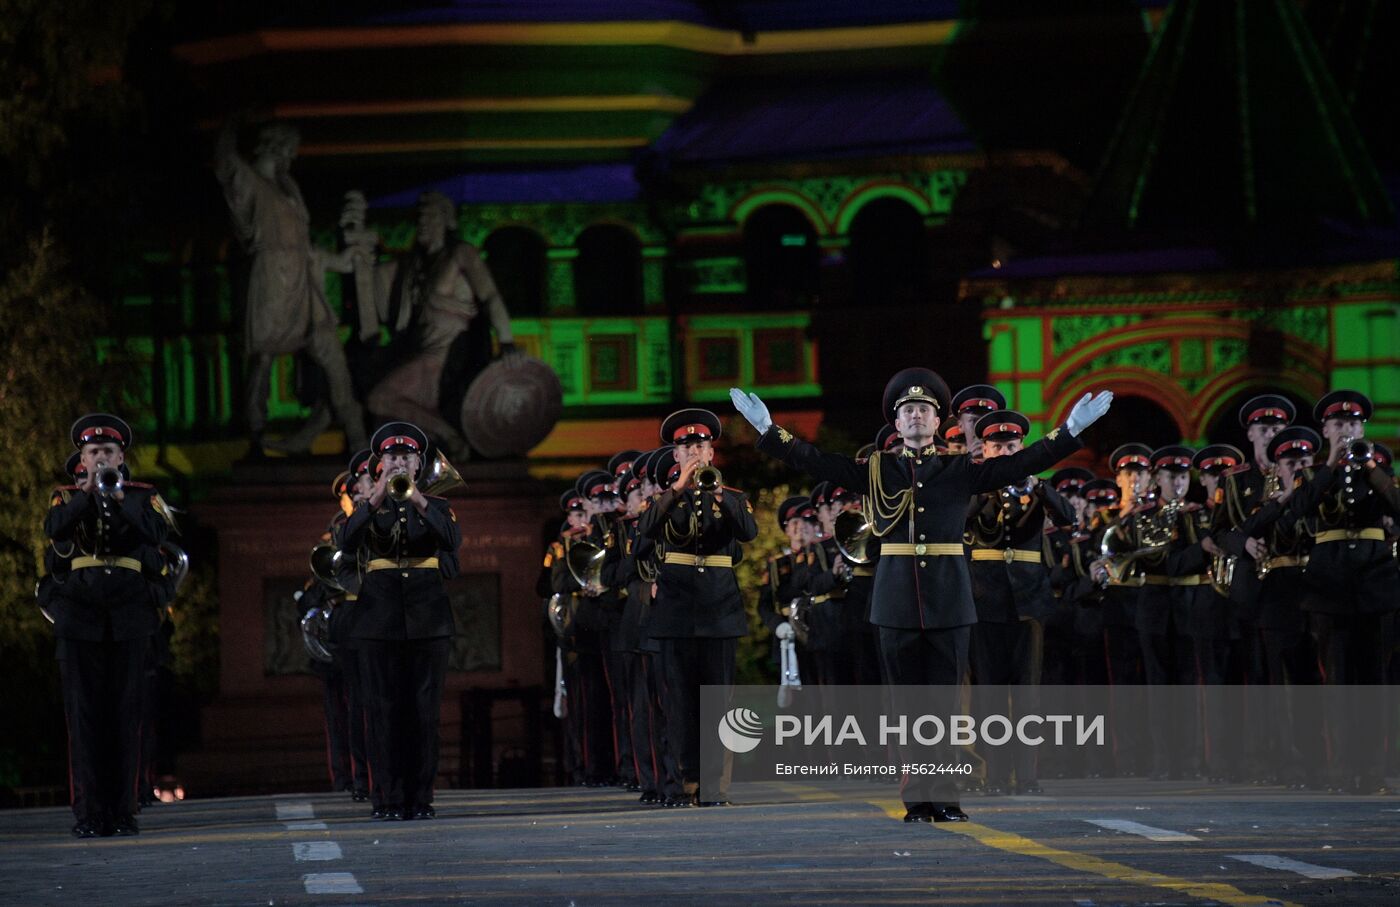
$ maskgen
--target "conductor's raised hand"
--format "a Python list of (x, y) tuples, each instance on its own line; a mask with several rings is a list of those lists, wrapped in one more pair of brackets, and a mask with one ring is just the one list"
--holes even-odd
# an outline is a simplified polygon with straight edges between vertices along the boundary
[(740, 413), (760, 434), (766, 433), (773, 424), (767, 407), (756, 394), (746, 393), (738, 388), (731, 388), (730, 397), (733, 404)]
[(1066, 422), (1066, 427), (1071, 435), (1077, 437), (1087, 428), (1109, 411), (1113, 396), (1112, 391), (1103, 391), (1096, 395), (1087, 393), (1074, 405)]

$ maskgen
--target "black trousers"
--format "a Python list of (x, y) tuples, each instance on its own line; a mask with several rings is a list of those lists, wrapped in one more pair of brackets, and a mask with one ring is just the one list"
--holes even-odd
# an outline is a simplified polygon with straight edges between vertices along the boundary
[(1299, 626), (1277, 629), (1268, 627), (1260, 632), (1267, 675), (1264, 691), (1268, 701), (1266, 771), (1269, 776), (1283, 783), (1320, 784), (1324, 779), (1318, 769), (1324, 764), (1324, 718), (1315, 689), (1322, 681), (1314, 641), (1299, 620)]
[(1108, 683), (1116, 689), (1111, 691), (1112, 774), (1119, 776), (1145, 775), (1150, 769), (1150, 754), (1147, 748), (1147, 713), (1145, 697), (1140, 694), (1143, 682), (1142, 651), (1136, 629), (1119, 624), (1106, 624), (1103, 631), (1104, 653)]
[(609, 703), (609, 714), (611, 721), (611, 737), (614, 753), (614, 764), (613, 775), (620, 783), (631, 784), (638, 783), (632, 729), (632, 707), (626, 660), (631, 653), (609, 650), (604, 652), (604, 675)]
[(702, 734), (700, 726), (700, 687), (707, 685), (723, 687), (726, 691), (725, 708), (731, 701), (736, 669), (737, 638), (666, 638), (660, 640), (662, 648), (661, 657), (665, 680), (665, 716), (668, 739), (672, 745), (685, 793), (696, 793), (701, 801), (727, 800), (732, 769), (732, 754), (720, 744), (717, 733)]
[(439, 714), (449, 648), (448, 637), (413, 640), (356, 640), (372, 732), (370, 736), (370, 772), (381, 791), (383, 805), (388, 809), (409, 808), (431, 805), (437, 768), (439, 744)]
[[(913, 697), (926, 698), (931, 692), (939, 698), (934, 710), (950, 715), (961, 713), (960, 685), (967, 672), (971, 626), (931, 630), (895, 628), (880, 626), (879, 633), (882, 661), (887, 682), (892, 686), (892, 706), (896, 715), (916, 715), (922, 713), (922, 706)], [(959, 797), (955, 776), (950, 774), (914, 775), (902, 776), (901, 795), (906, 807), (958, 805)], [(934, 749), (934, 761), (941, 763), (954, 763), (954, 748), (946, 744)], [(918, 757), (901, 752), (902, 761), (925, 761)], [(938, 690), (917, 689), (935, 686)]]
[(69, 740), (70, 785), (73, 814), (77, 820), (98, 823), (132, 817), (137, 811), (142, 742), (142, 715), (146, 692), (145, 670), (151, 638), (97, 642), (59, 638), (56, 643)]
[[(1040, 682), (1043, 665), (1044, 631), (1042, 622), (1035, 620), (1020, 620), (1013, 623), (981, 621), (972, 627), (971, 648), (974, 683), (972, 690), (974, 705), (979, 718), (994, 714), (1005, 715), (1014, 724), (1021, 716), (1040, 713)], [(1011, 740), (1001, 746), (979, 745), (979, 753), (986, 761), (987, 784), (1006, 787), (1014, 771), (1017, 783), (1022, 785), (1037, 781), (1036, 750), (1019, 742), (1013, 734)]]
[(358, 657), (354, 649), (343, 646), (336, 659), (343, 678), (343, 695), (348, 721), (348, 742), (352, 785), (355, 791), (369, 791), (369, 776), (367, 734), (369, 722), (365, 707), (364, 687)]
[[(1386, 732), (1388, 725), (1385, 679), (1386, 646), (1390, 638), (1393, 614), (1345, 614), (1314, 612), (1309, 615), (1309, 629), (1317, 648), (1324, 684), (1335, 689), (1324, 696), (1328, 732), (1333, 756), (1332, 783), (1346, 789), (1359, 782), (1365, 786), (1378, 786), (1384, 774)], [(1345, 690), (1348, 686), (1365, 688)]]
[(633, 748), (633, 766), (638, 786), (645, 792), (660, 792), (663, 768), (660, 747), (665, 735), (659, 727), (660, 713), (653, 698), (655, 666), (651, 654), (643, 652), (629, 652), (624, 655), (625, 684), (629, 699), (630, 735)]

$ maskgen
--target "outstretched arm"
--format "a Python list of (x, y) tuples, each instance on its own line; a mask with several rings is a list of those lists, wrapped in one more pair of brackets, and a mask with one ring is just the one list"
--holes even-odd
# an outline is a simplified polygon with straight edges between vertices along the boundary
[(818, 479), (831, 481), (864, 494), (869, 492), (868, 467), (847, 456), (825, 453), (773, 423), (766, 406), (756, 395), (732, 387), (730, 394), (735, 407), (761, 435), (756, 446), (762, 452), (782, 461), (789, 466)]

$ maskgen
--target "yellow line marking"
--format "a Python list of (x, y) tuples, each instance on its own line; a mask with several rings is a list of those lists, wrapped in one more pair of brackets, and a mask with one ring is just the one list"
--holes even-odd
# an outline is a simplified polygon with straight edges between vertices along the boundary
[[(1083, 872), (1126, 883), (1161, 888), (1229, 905), (1280, 905), (1294, 907), (1299, 905), (1273, 898), (1247, 894), (1230, 884), (1189, 880), (1140, 869), (1088, 855), (1053, 848), (1018, 834), (1000, 831), (974, 822), (936, 823), (939, 829), (969, 837), (986, 846), (1011, 853), (1040, 858), (1072, 870)], [(906, 809), (901, 801), (869, 801), (893, 818), (902, 819)]]

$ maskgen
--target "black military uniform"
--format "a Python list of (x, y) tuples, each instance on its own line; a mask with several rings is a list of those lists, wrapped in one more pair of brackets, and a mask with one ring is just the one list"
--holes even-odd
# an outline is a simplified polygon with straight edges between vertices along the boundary
[[(808, 607), (805, 590), (814, 559), (806, 546), (796, 550), (786, 546), (780, 553), (769, 558), (767, 566), (767, 581), (760, 590), (757, 608), (758, 617), (773, 635), (772, 660), (780, 666), (781, 662), (778, 655), (780, 627), (785, 623), (794, 632), (795, 644), (798, 627), (792, 623), (793, 602), (797, 601), (800, 612)], [(776, 513), (776, 522), (785, 531), (790, 520), (805, 520), (804, 511), (810, 512), (810, 498), (799, 495), (789, 497), (779, 504)], [(806, 651), (805, 644), (797, 653), (799, 679), (804, 683), (816, 683), (816, 671), (810, 660), (802, 658)], [(799, 625), (803, 630), (802, 637), (806, 636), (806, 627), (799, 613)], [(809, 677), (801, 677), (802, 670), (808, 671)]]
[[(84, 491), (77, 485), (55, 489), (44, 527), (56, 555), (65, 561), (67, 576), (53, 586), (51, 600), (69, 738), (70, 777), (75, 836), (136, 834), (137, 791), (141, 766), (141, 726), (148, 652), (160, 625), (160, 589), (166, 566), (158, 548), (169, 530), (167, 511), (152, 485), (123, 481), (120, 490), (110, 494)], [(90, 414), (73, 423), (71, 439), (80, 452), (89, 444), (114, 445), (124, 453), (133, 437), (127, 422), (108, 414)], [(99, 472), (111, 467), (103, 460)]]
[[(1272, 493), (1254, 506), (1250, 515), (1231, 532), (1263, 540), (1267, 549), (1264, 559), (1258, 562), (1246, 556), (1236, 562), (1233, 574), (1237, 583), (1243, 570), (1260, 581), (1255, 622), (1258, 627), (1267, 681), (1263, 767), (1266, 778), (1298, 789), (1324, 786), (1324, 778), (1316, 769), (1322, 765), (1323, 720), (1311, 698), (1295, 696), (1295, 689), (1316, 686), (1321, 680), (1316, 649), (1307, 628), (1306, 613), (1313, 609), (1309, 601), (1316, 594), (1304, 574), (1316, 529), (1316, 516), (1282, 519), (1288, 508)], [(1280, 431), (1268, 442), (1268, 460), (1272, 464), (1294, 459), (1300, 465), (1307, 463), (1321, 450), (1321, 438), (1311, 429), (1297, 425)]]
[[(897, 456), (876, 451), (865, 464), (841, 455), (827, 454), (774, 424), (759, 438), (758, 449), (808, 474), (858, 491), (869, 501), (875, 536), (880, 539), (880, 558), (874, 580), (871, 621), (878, 626), (882, 657), (888, 682), (897, 685), (942, 685), (947, 691), (947, 714), (957, 714), (956, 689), (967, 671), (970, 626), (977, 621), (963, 539), (969, 498), (974, 494), (992, 490), (1049, 467), (1083, 445), (1062, 428), (1015, 455), (977, 464), (968, 456), (937, 456), (932, 445), (919, 449), (902, 448)], [(907, 776), (901, 789), (910, 821), (941, 821), (966, 818), (957, 804), (957, 788), (950, 776)], [(942, 379), (930, 370), (913, 367), (894, 375), (883, 396), (883, 415), (892, 419), (903, 402), (923, 402), (947, 413), (950, 393)]]
[[(686, 794), (694, 793), (699, 804), (727, 804), (731, 755), (713, 734), (700, 735), (699, 695), (702, 684), (733, 688), (737, 639), (748, 633), (747, 617), (733, 566), (742, 559), (742, 545), (758, 534), (750, 503), (740, 490), (724, 487), (715, 491), (666, 487), (640, 518), (639, 533), (664, 546), (648, 628), (651, 637), (661, 640), (668, 736), (680, 766)], [(717, 440), (721, 430), (719, 419), (707, 410), (689, 409), (671, 414), (661, 427), (661, 441), (679, 446)]]
[[(1056, 600), (1056, 606), (1052, 615), (1044, 620), (1044, 648), (1041, 682), (1047, 685), (1062, 685), (1074, 682), (1076, 663), (1075, 623), (1077, 612), (1073, 599), (1064, 595), (1077, 578), (1073, 565), (1073, 551), (1077, 547), (1076, 536), (1086, 528), (1076, 519), (1071, 526), (1049, 526), (1045, 529), (1047, 556), (1051, 588)], [(1066, 467), (1055, 472), (1049, 479), (1049, 485), (1065, 502), (1073, 513), (1074, 501), (1083, 501), (1083, 486), (1094, 478), (1090, 471), (1081, 467)]]
[[(1287, 502), (1289, 518), (1316, 517), (1316, 534), (1305, 573), (1318, 594), (1304, 604), (1309, 608), (1309, 627), (1318, 650), (1325, 684), (1379, 686), (1385, 682), (1384, 665), (1396, 610), (1400, 605), (1400, 572), (1383, 521), (1397, 518), (1390, 495), (1376, 493), (1366, 461), (1374, 457), (1343, 451), (1339, 459), (1329, 451), (1330, 465), (1318, 465)], [(1376, 720), (1362, 696), (1339, 696), (1344, 712), (1334, 721), (1336, 762), (1334, 785), (1359, 792), (1383, 791), (1385, 723)], [(1326, 395), (1315, 405), (1314, 416), (1324, 427), (1330, 419), (1367, 421), (1372, 413), (1372, 402), (1360, 392), (1339, 389)]]
[[(407, 498), (399, 502), (387, 494), (376, 508), (369, 499), (356, 505), (340, 533), (344, 552), (359, 562), (363, 578), (348, 634), (356, 644), (373, 732), (368, 736), (370, 771), (383, 790), (384, 819), (433, 818), (433, 791), (437, 770), (441, 697), (454, 624), (445, 581), (457, 575), (460, 535), (455, 515), (447, 499), (427, 496), (421, 510)], [(423, 459), (428, 448), (426, 435), (415, 425), (396, 421), (380, 428), (372, 438), (371, 449), (382, 458), (392, 453), (417, 453)]]
[[(564, 698), (564, 758), (565, 774), (571, 783), (582, 786), (590, 783), (587, 723), (589, 698), (597, 695), (597, 691), (591, 688), (592, 676), (585, 683), (584, 668), (589, 665), (591, 656), (581, 654), (596, 649), (595, 632), (581, 628), (577, 619), (578, 605), (578, 585), (570, 575), (567, 558), (573, 540), (587, 535), (587, 528), (573, 529), (566, 520), (544, 556), (544, 585), (539, 591), (542, 596), (549, 596), (550, 622), (556, 635)], [(560, 508), (566, 515), (586, 512), (584, 498), (571, 488), (561, 495)]]
[[(1014, 721), (1020, 716), (1039, 713), (1039, 686), (1043, 660), (1044, 622), (1054, 614), (1056, 604), (1046, 563), (1045, 521), (1047, 516), (1058, 526), (1070, 526), (1075, 521), (1071, 507), (1045, 482), (1029, 482), (1023, 474), (1013, 483), (975, 498), (976, 511), (969, 521), (969, 570), (977, 618), (971, 634), (971, 660), (974, 700), (980, 715), (1005, 714)], [(994, 795), (1010, 791), (1013, 770), (1017, 794), (1040, 793), (1035, 750), (1014, 740), (1004, 745), (980, 750), (986, 761), (985, 793)], [(1019, 412), (1003, 410), (986, 414), (977, 422), (976, 433), (982, 444), (1025, 439), (1030, 421)]]
[[(609, 575), (601, 578), (604, 591), (598, 600), (604, 621), (601, 650), (609, 701), (614, 757), (613, 783), (633, 792), (640, 791), (634, 746), (631, 733), (631, 711), (626, 658), (630, 644), (623, 621), (627, 592), (626, 584)], [(582, 481), (589, 483), (585, 490), (598, 511), (593, 518), (595, 541), (606, 551), (605, 574), (609, 560), (615, 564), (624, 554), (623, 517), (617, 474), (636, 457), (637, 451), (625, 451), (610, 459), (607, 470), (587, 473)]]
[[(363, 802), (371, 797), (368, 734), (372, 732), (366, 708), (366, 696), (355, 640), (348, 634), (358, 602), (361, 573), (353, 558), (342, 558), (337, 580), (344, 591), (333, 608), (329, 623), (329, 638), (334, 647), (337, 666), (343, 679), (342, 689), (348, 721), (348, 743), (351, 765), (351, 797), (356, 802)], [(352, 457), (348, 465), (347, 497), (341, 497), (342, 512), (335, 515), (331, 523), (332, 545), (338, 550), (343, 549), (343, 529), (349, 514), (345, 512), (347, 503), (352, 513), (354, 505), (354, 486), (361, 476), (373, 475), (377, 460), (369, 449), (363, 449)], [(372, 806), (383, 809), (383, 802), (377, 798)]]

